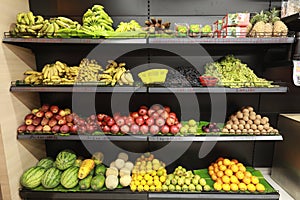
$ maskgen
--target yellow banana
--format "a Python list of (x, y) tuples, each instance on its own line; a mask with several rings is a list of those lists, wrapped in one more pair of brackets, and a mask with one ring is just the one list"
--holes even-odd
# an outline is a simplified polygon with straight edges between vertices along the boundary
[(24, 75), (30, 75), (35, 74), (39, 74), (41, 73), (33, 70), (28, 70), (24, 72)]
[(45, 19), (41, 16), (39, 15), (34, 18), (38, 19), (35, 21), (35, 24), (41, 24), (44, 20)]
[(25, 14), (26, 13), (18, 13), (17, 16), (17, 23), (22, 23), (22, 20)]
[(134, 80), (132, 74), (128, 71), (124, 73), (124, 76), (127, 81), (131, 84), (135, 83), (134, 82)]
[(126, 66), (126, 63), (119, 63), (119, 67), (123, 67)]
[(127, 84), (128, 86), (129, 83), (127, 79), (125, 77), (125, 73), (123, 73), (121, 77), (120, 78), (120, 79), (123, 84)]
[(32, 12), (28, 12), (27, 14), (28, 20), (29, 18), (29, 23), (30, 25), (34, 25), (35, 23), (35, 19), (33, 18), (35, 18)]
[(111, 76), (107, 74), (100, 74), (99, 77), (101, 79), (112, 79), (112, 76)]
[(108, 60), (109, 65), (106, 66), (106, 70), (107, 69), (111, 67), (113, 67), (114, 68), (118, 66), (118, 64), (113, 60)]
[(23, 18), (25, 21), (26, 25), (30, 25), (30, 21), (27, 14), (24, 14), (24, 18)]
[(117, 81), (118, 80), (119, 80), (122, 75), (126, 70), (123, 66), (121, 69), (120, 67), (114, 75), (113, 79)]
[(27, 76), (24, 80), (24, 83), (29, 84), (30, 84), (31, 80), (30, 82), (31, 76)]

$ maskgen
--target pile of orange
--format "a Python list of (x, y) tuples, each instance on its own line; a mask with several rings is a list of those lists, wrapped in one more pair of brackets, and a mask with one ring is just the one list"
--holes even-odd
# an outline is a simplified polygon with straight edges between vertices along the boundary
[(231, 191), (235, 192), (240, 191), (244, 191), (249, 190), (247, 191), (253, 192), (257, 191), (260, 192), (264, 192), (265, 190), (265, 186), (260, 183), (258, 178), (250, 173), (243, 164), (238, 162), (238, 160), (234, 159), (231, 160), (227, 158), (224, 158), (220, 157), (213, 163), (208, 167), (208, 171), (213, 181), (215, 181), (214, 185), (214, 189), (218, 191), (222, 190), (225, 191)]

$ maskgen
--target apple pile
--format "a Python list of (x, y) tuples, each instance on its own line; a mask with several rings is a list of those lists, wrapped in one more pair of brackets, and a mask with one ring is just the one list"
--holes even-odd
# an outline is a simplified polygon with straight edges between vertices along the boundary
[(47, 104), (45, 104), (40, 108), (36, 108), (31, 111), (31, 113), (27, 114), (24, 119), (24, 123), (18, 127), (17, 131), (21, 134), (24, 133), (77, 133), (77, 127), (75, 123), (74, 122), (74, 117), (70, 109), (60, 109), (58, 106), (54, 105), (51, 106)]
[(115, 113), (112, 117), (102, 114), (98, 114), (97, 117), (100, 128), (103, 132), (110, 132), (113, 134), (121, 133), (124, 134), (146, 134), (150, 133), (153, 135), (157, 134), (160, 132), (164, 134), (171, 133), (175, 135), (179, 132), (181, 126), (175, 113), (171, 112), (170, 108), (166, 106), (164, 107), (156, 104), (149, 108), (146, 106), (141, 106), (137, 112), (131, 112), (129, 116), (123, 116), (119, 113)]

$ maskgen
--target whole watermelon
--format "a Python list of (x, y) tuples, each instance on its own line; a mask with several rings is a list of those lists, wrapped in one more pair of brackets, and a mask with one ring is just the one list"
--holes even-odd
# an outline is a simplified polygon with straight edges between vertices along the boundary
[(40, 185), (41, 184), (41, 180), (46, 170), (45, 169), (45, 168), (39, 166), (35, 166), (26, 170), (22, 175), (20, 179), (20, 181), (21, 185), (27, 188), (32, 189)]
[(51, 189), (51, 188), (55, 188), (56, 187), (60, 184), (60, 181), (62, 173), (60, 170), (54, 167), (52, 167), (47, 170), (42, 178), (41, 182), (43, 186), (43, 187)]
[(54, 162), (53, 158), (49, 157), (48, 157), (41, 159), (37, 164), (37, 166), (40, 166), (46, 169), (50, 169), (49, 168), (53, 167)]
[(56, 158), (55, 165), (58, 169), (63, 170), (65, 170), (74, 165), (74, 164), (76, 160), (76, 154), (73, 152), (69, 150), (66, 150), (62, 151), (58, 154)]
[(62, 173), (61, 179), (60, 181), (62, 186), (63, 186), (68, 189), (75, 187), (78, 183), (79, 182), (78, 178), (78, 174), (79, 168), (75, 166), (73, 166), (69, 168)]

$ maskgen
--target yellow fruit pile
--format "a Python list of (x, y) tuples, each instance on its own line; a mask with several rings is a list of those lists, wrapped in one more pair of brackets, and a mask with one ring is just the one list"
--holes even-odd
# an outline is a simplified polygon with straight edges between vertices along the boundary
[(208, 168), (209, 175), (211, 176), (212, 180), (216, 181), (215, 182), (214, 185), (214, 189), (218, 191), (222, 190), (227, 192), (230, 191), (236, 192), (239, 191), (244, 191), (249, 190), (247, 191), (253, 192), (257, 191), (259, 192), (263, 192), (265, 191), (265, 187), (260, 182), (259, 184), (259, 179), (255, 176), (253, 176), (250, 172), (246, 170), (245, 166), (241, 163), (239, 163), (236, 159), (228, 160), (230, 159), (220, 157), (216, 161), (216, 162), (211, 164)]
[(151, 191), (152, 192), (161, 192), (162, 190), (162, 186), (166, 180), (167, 174), (167, 172), (165, 168), (165, 163), (154, 158), (154, 155), (149, 153), (145, 153), (145, 154), (138, 158), (135, 163), (134, 167), (132, 171), (132, 180), (130, 186), (130, 187), (132, 191), (145, 192)]

